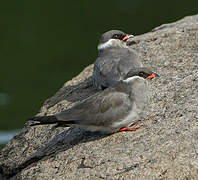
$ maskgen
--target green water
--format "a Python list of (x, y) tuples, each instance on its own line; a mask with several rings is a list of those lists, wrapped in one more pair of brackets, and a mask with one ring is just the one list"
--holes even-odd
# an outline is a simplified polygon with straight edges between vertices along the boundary
[(198, 13), (198, 0), (192, 0), (187, 1), (177, 0), (173, 1), (171, 0), (163, 1), (155, 0), (151, 1), (145, 0), (124, 0), (76, 1), (46, 1), (30, 0), (28, 1), (2, 1), (0, 4), (0, 75), (0, 113), (1, 117), (0, 124), (0, 130), (8, 130), (22, 128), (27, 118), (36, 114), (44, 101), (53, 95), (65, 82), (78, 74), (85, 67), (94, 61), (97, 55), (96, 46), (101, 33), (111, 29), (120, 29), (124, 31), (135, 35), (144, 33), (161, 24), (175, 21), (185, 16)]

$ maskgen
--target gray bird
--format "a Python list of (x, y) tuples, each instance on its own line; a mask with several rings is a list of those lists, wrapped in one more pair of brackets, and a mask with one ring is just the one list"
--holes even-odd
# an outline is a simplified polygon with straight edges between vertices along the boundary
[(58, 124), (55, 126), (64, 126), (83, 127), (91, 131), (101, 131), (107, 133), (112, 133), (122, 131), (131, 130), (135, 130), (138, 128), (128, 127), (139, 120), (139, 116), (140, 112), (144, 109), (147, 99), (147, 88), (148, 90), (146, 79), (152, 79), (158, 75), (145, 68), (141, 68), (137, 69), (134, 69), (128, 72), (124, 79), (125, 80), (120, 81), (112, 86), (97, 94), (89, 97), (82, 102), (72, 107), (72, 108), (56, 114), (48, 116), (38, 116), (28, 119), (32, 121), (37, 121), (39, 122), (31, 125), (32, 126), (36, 125), (53, 124)]
[(117, 30), (110, 30), (112, 31), (105, 32), (101, 37), (99, 41), (98, 50), (98, 57), (95, 62), (94, 64), (93, 79), (93, 84), (99, 89), (104, 89), (123, 79), (128, 72), (132, 69), (136, 68), (143, 67), (141, 60), (137, 53), (128, 46), (127, 46), (126, 42), (129, 38), (133, 37), (133, 35), (129, 35), (124, 33), (124, 32)]

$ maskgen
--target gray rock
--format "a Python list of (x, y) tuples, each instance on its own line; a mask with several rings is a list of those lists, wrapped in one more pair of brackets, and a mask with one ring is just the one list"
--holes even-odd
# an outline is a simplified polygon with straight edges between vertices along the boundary
[[(166, 24), (156, 28), (151, 32), (135, 37), (128, 42), (130, 46), (138, 51), (144, 60), (144, 64), (150, 67), (161, 76), (151, 82), (151, 91), (152, 99), (142, 120), (140, 129), (134, 132), (127, 132), (117, 133), (107, 136), (97, 133), (86, 132), (80, 129), (62, 128), (55, 129), (52, 125), (47, 125), (34, 127), (30, 127), (28, 122), (21, 132), (14, 137), (0, 153), (0, 179), (99, 179), (198, 179), (198, 14), (170, 24)], [(40, 115), (52, 114), (63, 110), (70, 107), (89, 96), (99, 92), (92, 86), (91, 79), (93, 65), (90, 65), (76, 77), (69, 81), (52, 97), (45, 102), (39, 114)]]

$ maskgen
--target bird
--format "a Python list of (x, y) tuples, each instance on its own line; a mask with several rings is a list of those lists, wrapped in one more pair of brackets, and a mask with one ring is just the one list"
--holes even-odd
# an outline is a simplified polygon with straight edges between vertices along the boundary
[(124, 79), (118, 82), (112, 86), (96, 94), (89, 97), (80, 103), (75, 105), (71, 108), (63, 111), (59, 113), (53, 115), (43, 116), (36, 116), (32, 118), (29, 118), (29, 121), (37, 121), (30, 125), (31, 126), (50, 124), (56, 124), (56, 127), (63, 127), (67, 126), (84, 128), (89, 131), (98, 131), (109, 134), (117, 132), (126, 131), (133, 131), (138, 129), (130, 126), (135, 124), (139, 121), (139, 117), (140, 113), (144, 110), (147, 100), (147, 96), (148, 82), (146, 79), (151, 79), (160, 76), (146, 68), (137, 68), (129, 71), (126, 75)]
[(95, 62), (94, 61), (93, 76), (93, 82), (94, 86), (98, 89), (102, 89), (103, 90), (108, 87), (111, 86), (118, 81), (122, 80), (127, 73), (132, 69), (136, 68), (143, 67), (143, 65), (139, 56), (137, 52), (128, 46), (126, 43), (128, 39), (133, 37), (133, 35), (130, 35), (123, 32), (119, 30), (111, 30), (106, 32), (101, 36), (101, 37), (99, 41), (98, 48), (98, 56)]

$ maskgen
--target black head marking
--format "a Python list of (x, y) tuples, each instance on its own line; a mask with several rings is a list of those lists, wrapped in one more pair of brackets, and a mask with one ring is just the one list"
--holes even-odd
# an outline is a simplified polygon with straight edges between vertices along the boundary
[(124, 78), (125, 79), (129, 78), (130, 77), (137, 76), (142, 77), (146, 79), (147, 77), (147, 79), (151, 79), (157, 77), (159, 77), (159, 75), (153, 72), (147, 68), (137, 68), (135, 69), (131, 69)]
[(123, 32), (118, 30), (112, 30), (105, 32), (101, 37), (99, 41), (99, 45), (100, 44), (104, 43), (111, 39), (120, 39), (121, 40), (125, 37), (126, 33)]
[(125, 34), (123, 33), (118, 33), (120, 34), (115, 34), (110, 38), (113, 39), (117, 39), (122, 40), (125, 36)]

